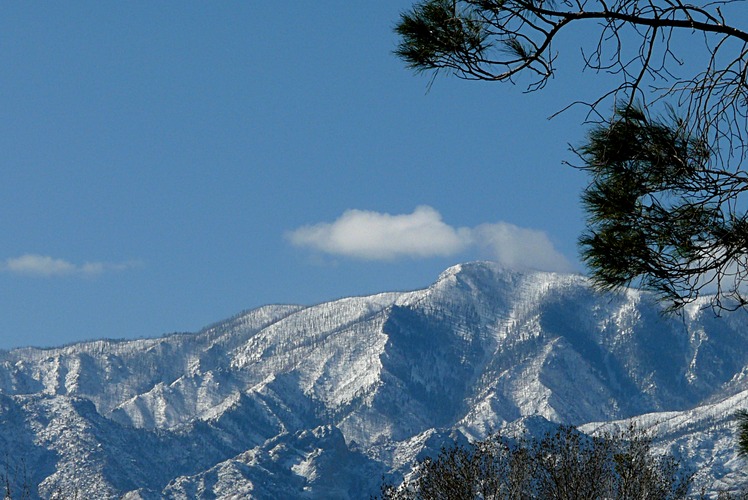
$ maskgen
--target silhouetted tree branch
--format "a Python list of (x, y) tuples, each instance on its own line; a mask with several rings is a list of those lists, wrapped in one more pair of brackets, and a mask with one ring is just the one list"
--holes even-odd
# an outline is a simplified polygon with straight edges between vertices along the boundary
[[(674, 310), (706, 293), (713, 294), (716, 309), (746, 307), (745, 286), (748, 282), (748, 221), (743, 193), (748, 191), (748, 175), (740, 168), (748, 149), (748, 32), (732, 25), (723, 11), (738, 7), (742, 0), (729, 0), (689, 4), (673, 0), (427, 0), (402, 14), (396, 29), (401, 41), (396, 52), (415, 71), (448, 71), (461, 78), (512, 83), (525, 77), (528, 92), (543, 89), (555, 72), (562, 32), (583, 32), (581, 47), (583, 67), (613, 76), (611, 87), (593, 99), (571, 103), (588, 105), (593, 126), (586, 143), (576, 150), (593, 178), (582, 199), (588, 215), (588, 231), (580, 238), (584, 259), (590, 267), (596, 284), (608, 290), (633, 284), (655, 291)], [(656, 110), (668, 110), (666, 119), (651, 117)], [(696, 39), (685, 51), (677, 42)]]
[[(588, 104), (594, 111), (602, 102), (624, 102), (632, 106), (637, 100), (647, 107), (653, 102), (666, 97), (673, 98), (683, 110), (684, 123), (693, 125), (692, 135), (728, 142), (731, 149), (743, 145), (748, 123), (746, 104), (748, 97), (746, 56), (748, 52), (748, 32), (731, 25), (721, 11), (726, 5), (739, 4), (741, 0), (705, 2), (701, 5), (686, 4), (679, 0), (504, 0), (429, 0), (418, 4), (402, 15), (396, 30), (401, 37), (396, 53), (417, 71), (448, 70), (460, 78), (512, 82), (522, 73), (530, 78), (527, 88), (531, 91), (544, 88), (556, 70), (558, 40), (565, 32), (584, 28), (594, 30), (588, 44), (581, 46), (584, 67), (618, 76), (618, 84)], [(679, 54), (673, 42), (676, 32), (703, 37), (703, 59), (699, 65), (682, 65), (691, 54)], [(694, 70), (685, 76), (676, 76), (676, 70)]]
[(652, 119), (639, 107), (621, 107), (612, 122), (592, 128), (585, 145), (577, 150), (593, 180), (583, 194), (582, 201), (588, 215), (588, 230), (580, 239), (583, 258), (592, 270), (595, 283), (603, 289), (614, 289), (634, 283), (656, 293), (674, 310), (695, 299), (703, 289), (714, 293), (713, 303), (717, 308), (732, 309), (748, 305), (744, 285), (748, 277), (748, 218), (737, 202), (748, 189), (748, 178), (743, 171), (731, 172), (711, 167), (711, 149), (705, 140), (690, 136), (680, 120), (673, 115), (666, 121)]

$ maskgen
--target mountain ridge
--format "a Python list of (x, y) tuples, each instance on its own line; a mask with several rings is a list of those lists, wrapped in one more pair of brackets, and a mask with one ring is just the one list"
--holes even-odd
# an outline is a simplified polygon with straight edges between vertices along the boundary
[[(376, 492), (381, 475), (401, 476), (416, 457), (433, 452), (452, 439), (478, 439), (531, 418), (592, 429), (638, 417), (663, 435), (656, 441), (663, 451), (680, 446), (699, 470), (699, 485), (733, 488), (745, 479), (731, 445), (729, 409), (748, 401), (748, 354), (745, 310), (715, 318), (693, 306), (679, 318), (661, 316), (662, 308), (646, 293), (631, 289), (618, 294), (600, 294), (580, 275), (513, 271), (485, 261), (455, 265), (441, 273), (432, 285), (420, 290), (343, 298), (310, 306), (267, 305), (213, 324), (196, 333), (122, 341), (99, 340), (46, 349), (26, 348), (0, 352), (0, 420), (0, 449), (19, 450), (37, 465), (29, 481), (35, 485), (34, 495), (45, 498), (56, 492), (85, 492), (104, 498), (176, 498), (248, 496), (259, 498), (361, 498)], [(697, 423), (690, 426), (657, 427), (653, 414)], [(23, 485), (10, 459), (2, 467), (16, 489)]]

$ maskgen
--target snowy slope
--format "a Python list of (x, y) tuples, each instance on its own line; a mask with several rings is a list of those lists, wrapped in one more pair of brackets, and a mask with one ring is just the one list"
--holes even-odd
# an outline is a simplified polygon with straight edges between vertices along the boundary
[(608, 422), (635, 418), (659, 432), (658, 446), (686, 455), (699, 470), (698, 483), (714, 488), (734, 487), (744, 480), (742, 461), (734, 456), (731, 413), (748, 403), (748, 318), (743, 310), (715, 318), (711, 311), (692, 307), (681, 317), (664, 317), (646, 294), (633, 290), (617, 295), (598, 295), (582, 276), (508, 271), (490, 263), (470, 263), (449, 268), (426, 290), (349, 298), (313, 306), (265, 306), (195, 333), (129, 341), (94, 341), (50, 349), (21, 349), (0, 353), (0, 450), (6, 458), (3, 466), (15, 492), (30, 484), (32, 497), (60, 494), (102, 498), (233, 498), (366, 498), (377, 490), (382, 474), (402, 474), (413, 460), (453, 439), (479, 438), (529, 416), (596, 429)]

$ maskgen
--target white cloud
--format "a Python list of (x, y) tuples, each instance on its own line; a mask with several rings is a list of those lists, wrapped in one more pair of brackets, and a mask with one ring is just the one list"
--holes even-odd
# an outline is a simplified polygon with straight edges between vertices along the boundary
[(88, 262), (81, 265), (77, 265), (65, 260), (36, 254), (25, 254), (19, 257), (6, 259), (4, 263), (0, 265), (2, 271), (18, 274), (45, 277), (52, 277), (70, 275), (78, 275), (91, 276), (98, 275), (106, 271), (118, 271), (136, 267), (138, 263), (132, 262), (115, 263), (93, 262)]
[(419, 206), (412, 214), (398, 215), (358, 210), (348, 210), (333, 223), (323, 223), (299, 228), (286, 235), (294, 245), (312, 247), (327, 253), (370, 260), (386, 260), (405, 256), (422, 257), (454, 255), (466, 247), (465, 235), (443, 222), (439, 213), (431, 207)]
[(512, 224), (504, 222), (489, 224), (482, 224), (472, 230), (473, 238), (477, 245), (490, 254), (497, 261), (510, 268), (529, 268), (538, 270), (566, 272), (572, 271), (573, 267), (566, 257), (556, 250), (546, 234), (542, 231), (518, 227)]
[(507, 267), (536, 269), (554, 271), (570, 271), (573, 267), (567, 259), (555, 249), (545, 233), (541, 231), (523, 228), (504, 222), (485, 224), (472, 228), (456, 228), (446, 224), (436, 210), (428, 206), (418, 206), (412, 214), (393, 215), (369, 211), (348, 210), (334, 222), (303, 226), (285, 235), (296, 246), (308, 247), (330, 254), (369, 260), (389, 260), (401, 257), (453, 256), (472, 248), (480, 250)]
[(76, 269), (74, 265), (61, 259), (56, 259), (46, 256), (28, 254), (15, 258), (7, 259), (5, 263), (4, 269), (10, 272), (21, 274), (26, 274), (42, 276), (58, 276), (73, 273)]

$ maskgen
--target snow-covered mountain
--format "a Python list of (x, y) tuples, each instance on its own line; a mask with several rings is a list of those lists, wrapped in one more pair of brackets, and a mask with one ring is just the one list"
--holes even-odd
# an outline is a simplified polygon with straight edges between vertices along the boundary
[(716, 317), (711, 310), (693, 304), (681, 316), (665, 317), (647, 294), (633, 290), (617, 295), (595, 293), (583, 276), (508, 271), (490, 263), (470, 263), (449, 268), (426, 290), (348, 298), (309, 307), (276, 305), (255, 309), (196, 333), (127, 341), (99, 340), (50, 349), (25, 348), (0, 353), (0, 468), (19, 497), (25, 488), (32, 497), (95, 498), (366, 498), (377, 491), (383, 475), (401, 475), (415, 459), (454, 439), (476, 439), (528, 418), (579, 425), (588, 432), (633, 417), (658, 431), (658, 445), (683, 457), (698, 470), (697, 484), (712, 488), (732, 488), (745, 482), (745, 463), (735, 455), (733, 411), (748, 405), (748, 312), (741, 310)]

